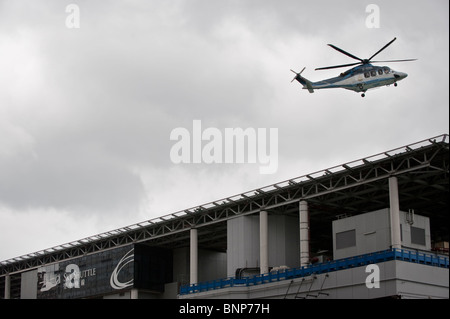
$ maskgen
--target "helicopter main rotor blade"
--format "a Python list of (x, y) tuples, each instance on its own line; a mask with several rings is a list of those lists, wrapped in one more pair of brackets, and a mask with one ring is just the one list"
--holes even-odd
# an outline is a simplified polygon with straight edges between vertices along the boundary
[(402, 60), (393, 60), (377, 61), (370, 61), (370, 63), (377, 63), (392, 62), (404, 62), (411, 61), (415, 61), (418, 59), (404, 59)]
[(378, 54), (381, 52), (396, 40), (396, 38), (395, 38), (388, 43), (382, 48), (370, 57), (368, 60), (369, 61), (373, 58)]
[(361, 62), (357, 62), (355, 63), (340, 65), (332, 66), (316, 68), (315, 70), (322, 70), (338, 68), (344, 67), (348, 67), (356, 65), (361, 64)]
[(340, 52), (352, 58), (360, 61), (363, 62), (363, 60), (343, 50), (331, 44), (329, 44), (327, 45), (338, 51), (339, 52)]

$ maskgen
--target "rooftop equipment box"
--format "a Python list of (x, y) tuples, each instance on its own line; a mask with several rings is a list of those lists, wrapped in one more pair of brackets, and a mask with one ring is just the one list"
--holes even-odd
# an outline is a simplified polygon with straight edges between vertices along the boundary
[[(390, 225), (389, 208), (376, 211), (344, 218), (333, 221), (332, 225), (333, 235), (333, 253), (334, 259), (340, 259), (390, 249), (391, 245)], [(431, 250), (431, 245), (429, 219), (428, 217), (417, 215), (412, 212), (406, 212), (400, 211), (401, 242), (403, 248), (409, 249), (426, 250)]]

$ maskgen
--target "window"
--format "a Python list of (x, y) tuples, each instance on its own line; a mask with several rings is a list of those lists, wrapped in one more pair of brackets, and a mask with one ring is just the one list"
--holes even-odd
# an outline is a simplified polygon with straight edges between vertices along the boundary
[(384, 70), (385, 74), (389, 74), (390, 70), (389, 68), (384, 68)]
[(374, 70), (371, 71), (371, 76), (376, 76), (376, 71)]
[(411, 226), (411, 243), (425, 246), (426, 245), (425, 238), (425, 229), (415, 227)]
[(383, 70), (382, 69), (378, 69), (378, 74), (381, 75), (383, 74)]
[(354, 229), (352, 230), (346, 231), (338, 233), (336, 233), (336, 249), (340, 249), (357, 246), (356, 245), (356, 233)]
[(370, 77), (370, 73), (369, 72), (365, 72), (364, 74), (365, 78), (369, 78)]

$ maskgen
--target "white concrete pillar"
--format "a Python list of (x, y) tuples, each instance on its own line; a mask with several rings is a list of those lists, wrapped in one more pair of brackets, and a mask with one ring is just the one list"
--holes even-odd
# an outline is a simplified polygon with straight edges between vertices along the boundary
[(399, 199), (398, 188), (398, 184), (397, 177), (389, 177), (389, 185), (390, 215), (391, 239), (391, 247), (394, 248), (401, 249), (401, 237), (400, 218)]
[(130, 293), (130, 299), (138, 299), (138, 289), (134, 288), (133, 288)]
[(190, 283), (191, 285), (197, 283), (198, 283), (198, 233), (197, 229), (193, 228), (192, 228), (190, 232)]
[(260, 211), (260, 274), (264, 274), (269, 272), (269, 252), (268, 245), (269, 247), (268, 230), (268, 212), (266, 211)]
[(5, 277), (5, 286), (4, 297), (5, 299), (9, 299), (11, 298), (10, 291), (11, 285), (10, 276), (8, 273)]
[(310, 263), (309, 240), (309, 216), (308, 205), (307, 201), (302, 200), (299, 204), (300, 231), (300, 266), (306, 266)]

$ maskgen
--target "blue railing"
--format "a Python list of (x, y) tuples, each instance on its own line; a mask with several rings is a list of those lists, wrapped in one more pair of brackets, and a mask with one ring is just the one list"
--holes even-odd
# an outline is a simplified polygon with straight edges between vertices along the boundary
[(299, 268), (288, 269), (249, 277), (239, 278), (232, 277), (189, 285), (181, 286), (180, 291), (181, 295), (230, 287), (237, 286), (249, 286), (262, 284), (271, 282), (308, 276), (315, 274), (325, 273), (377, 263), (393, 260), (399, 260), (411, 262), (446, 268), (449, 268), (449, 259), (450, 258), (416, 251), (411, 251), (400, 249), (392, 249), (383, 251), (331, 261), (323, 263), (309, 265)]

